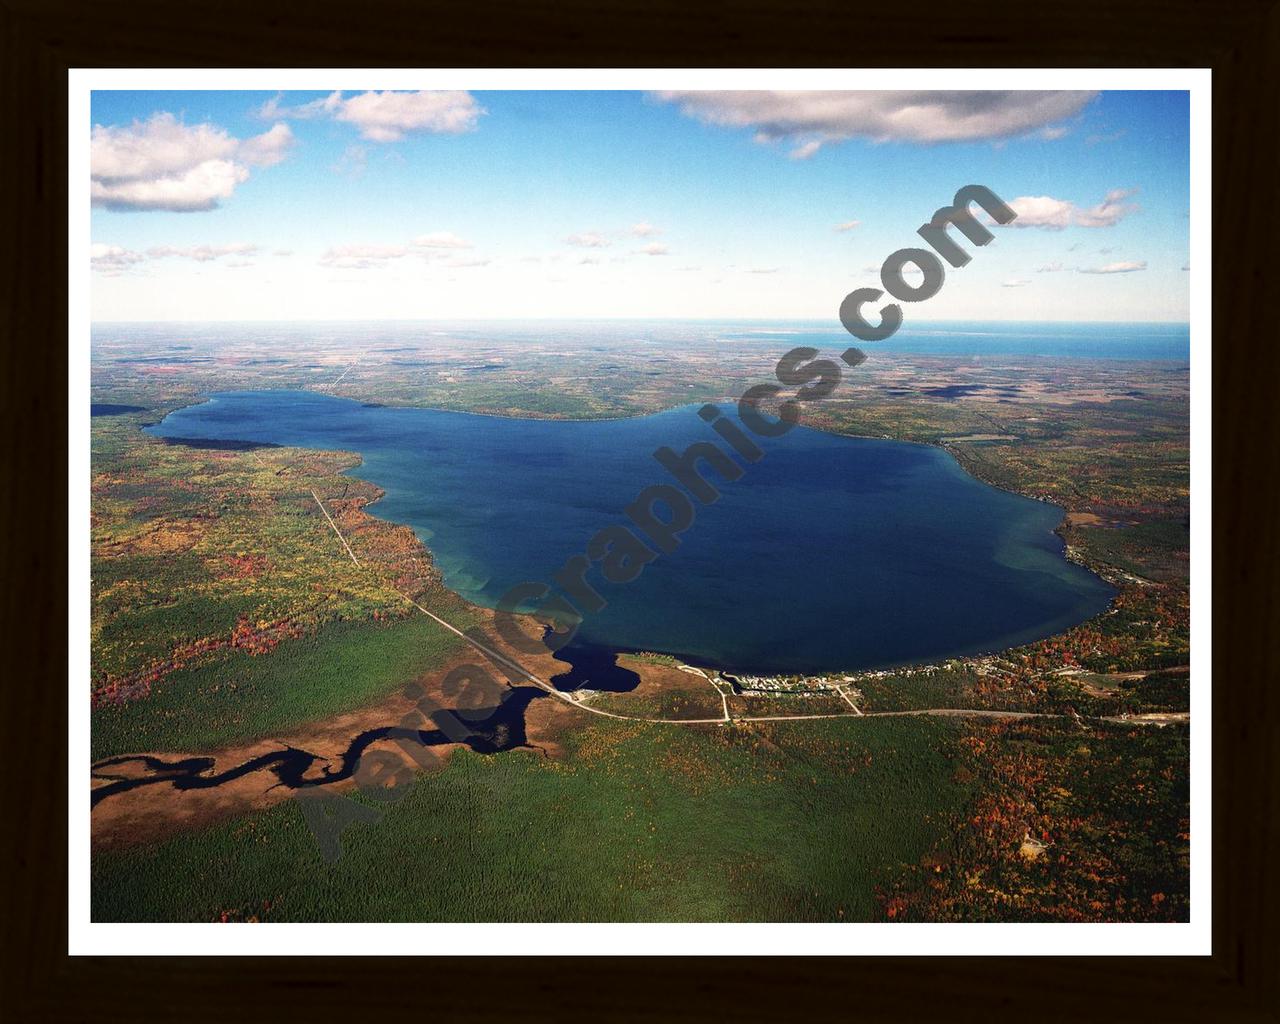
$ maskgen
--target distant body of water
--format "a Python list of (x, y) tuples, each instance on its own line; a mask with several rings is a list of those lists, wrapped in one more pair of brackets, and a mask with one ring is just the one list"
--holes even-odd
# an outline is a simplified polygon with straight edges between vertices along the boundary
[(764, 341), (778, 348), (803, 344), (820, 349), (859, 343), (867, 350), (965, 358), (992, 356), (1036, 356), (1071, 358), (1188, 362), (1190, 355), (1190, 333), (1188, 324), (1160, 323), (967, 322), (963, 321), (910, 323), (910, 319), (888, 340), (866, 344), (854, 341), (839, 325), (816, 325), (810, 321), (758, 325), (726, 331), (726, 337), (740, 341)]
[[(464, 351), (470, 346), (560, 343), (570, 348), (646, 347), (758, 343), (783, 352), (798, 345), (842, 350), (851, 344), (864, 344), (868, 351), (932, 355), (967, 359), (997, 356), (1011, 356), (1189, 362), (1190, 332), (1187, 323), (1111, 323), (948, 321), (913, 321), (908, 310), (903, 326), (886, 342), (857, 343), (835, 319), (809, 320), (447, 321), (158, 323), (98, 323), (92, 329), (94, 343), (122, 342), (156, 346), (156, 354), (124, 357), (124, 361), (140, 363), (180, 360), (192, 363), (208, 363), (215, 352), (230, 344), (250, 342), (269, 347), (336, 347), (388, 352), (400, 346), (449, 343)], [(284, 363), (284, 358), (257, 358), (257, 365)]]
[[(744, 670), (810, 672), (865, 668), (1001, 649), (1061, 631), (1104, 609), (1114, 591), (1098, 577), (1064, 559), (1062, 541), (1053, 533), (1063, 509), (992, 488), (970, 476), (944, 450), (908, 443), (839, 437), (799, 427), (780, 439), (760, 439), (766, 455), (734, 483), (716, 482), (724, 497), (699, 509), (677, 552), (657, 558), (632, 583), (607, 584), (594, 569), (588, 576), (609, 604), (584, 620), (574, 644), (581, 649), (664, 651), (705, 664)], [(448, 586), (474, 603), (492, 606), (512, 584), (546, 581), (602, 527), (627, 523), (621, 512), (646, 485), (673, 482), (651, 453), (663, 444), (681, 452), (692, 442), (719, 439), (690, 406), (628, 420), (580, 422), (521, 420), (417, 409), (382, 408), (310, 392), (230, 392), (171, 414), (150, 431), (171, 438), (214, 439), (359, 452), (364, 462), (352, 472), (387, 492), (371, 513), (412, 527), (431, 550)]]

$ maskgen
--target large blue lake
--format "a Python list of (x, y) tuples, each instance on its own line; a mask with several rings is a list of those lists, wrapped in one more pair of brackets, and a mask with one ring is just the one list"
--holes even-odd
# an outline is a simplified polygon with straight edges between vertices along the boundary
[[(838, 437), (800, 427), (779, 439), (760, 439), (766, 455), (734, 483), (716, 482), (724, 497), (699, 509), (676, 552), (656, 559), (633, 583), (611, 584), (588, 574), (609, 605), (583, 621), (575, 645), (674, 653), (702, 663), (748, 670), (813, 672), (873, 667), (1002, 649), (1060, 631), (1104, 609), (1114, 592), (1103, 580), (1065, 560), (1056, 528), (1062, 509), (991, 488), (965, 473), (950, 455), (936, 448), (896, 442)], [(603, 526), (628, 523), (621, 512), (646, 485), (672, 482), (651, 453), (718, 437), (691, 406), (637, 419), (600, 422), (530, 421), (415, 409), (384, 409), (310, 392), (229, 392), (171, 414), (150, 431), (163, 437), (256, 442), (358, 452), (364, 462), (352, 472), (387, 492), (370, 512), (413, 528), (431, 551), (449, 587), (473, 602), (492, 607), (508, 588), (523, 581), (551, 581), (554, 573)]]

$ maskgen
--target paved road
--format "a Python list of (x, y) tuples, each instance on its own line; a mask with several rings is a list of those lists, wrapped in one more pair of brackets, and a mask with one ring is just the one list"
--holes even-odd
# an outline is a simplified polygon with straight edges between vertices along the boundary
[[(458, 629), (405, 594), (395, 591), (402, 598), (419, 611), (490, 658), (506, 666), (523, 678), (569, 705), (599, 716), (620, 720), (660, 724), (696, 725), (775, 721), (794, 721), (833, 719), (861, 719), (920, 716), (989, 718), (1010, 720), (1031, 718), (1080, 720), (1082, 716), (1073, 714), (962, 708), (935, 708), (896, 711), (864, 712), (841, 691), (840, 695), (851, 707), (851, 712), (821, 714), (733, 717), (729, 711), (726, 695), (716, 683), (699, 671), (721, 698), (724, 715), (718, 718), (672, 719), (620, 714), (593, 707), (556, 688), (502, 653)], [(1147, 725), (1162, 726), (1176, 722), (1190, 722), (1187, 712), (1130, 716), (1106, 716), (1090, 720), (1130, 725)], [(343, 535), (313, 490), (312, 495), (349, 556), (358, 567), (363, 568)]]

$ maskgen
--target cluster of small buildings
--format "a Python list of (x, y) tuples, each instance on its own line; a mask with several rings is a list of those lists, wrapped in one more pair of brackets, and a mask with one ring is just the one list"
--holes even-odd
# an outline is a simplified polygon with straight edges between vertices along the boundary
[(736, 693), (746, 693), (768, 695), (789, 695), (837, 692), (839, 683), (824, 677), (739, 675), (728, 673), (721, 673), (721, 678), (730, 684)]
[(787, 675), (748, 675), (721, 671), (711, 676), (730, 685), (735, 693), (769, 696), (827, 694), (846, 695), (856, 701), (863, 697), (860, 690), (851, 685), (863, 681), (933, 675), (941, 671), (950, 671), (962, 668), (972, 668), (980, 675), (1004, 676), (1010, 673), (994, 656), (980, 659), (949, 659), (940, 663), (861, 671), (836, 677), (818, 677)]

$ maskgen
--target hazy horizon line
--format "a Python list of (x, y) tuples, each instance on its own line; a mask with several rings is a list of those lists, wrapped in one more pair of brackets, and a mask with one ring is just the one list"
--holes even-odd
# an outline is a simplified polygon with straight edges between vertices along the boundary
[[(729, 322), (752, 323), (776, 323), (780, 322), (826, 324), (826, 318), (802, 317), (743, 317), (739, 316), (681, 317), (530, 317), (418, 317), (396, 318), (311, 318), (229, 319), (90, 320), (90, 325), (229, 324), (436, 323), (514, 323), (529, 322), (590, 323), (722, 323)], [(993, 317), (989, 318), (920, 318), (914, 321), (916, 325), (958, 323), (1059, 324), (1126, 324), (1137, 325), (1164, 324), (1190, 327), (1190, 320), (1135, 319), (1131, 320), (1073, 319), (1048, 319), (1032, 320)], [(829, 325), (834, 329), (845, 330), (838, 319), (832, 319)], [(903, 330), (909, 329), (911, 325), (904, 323)]]

